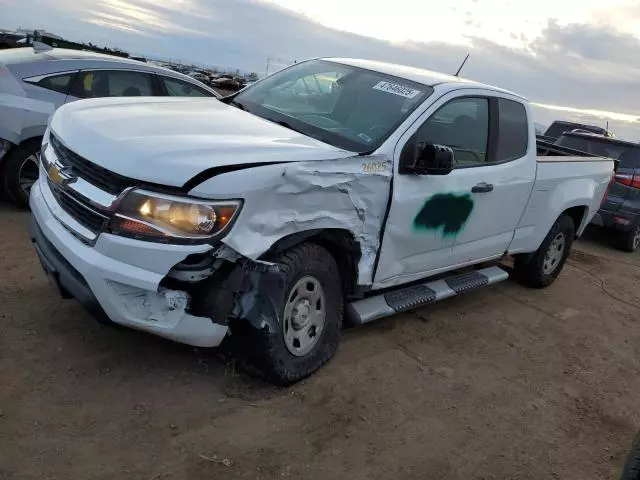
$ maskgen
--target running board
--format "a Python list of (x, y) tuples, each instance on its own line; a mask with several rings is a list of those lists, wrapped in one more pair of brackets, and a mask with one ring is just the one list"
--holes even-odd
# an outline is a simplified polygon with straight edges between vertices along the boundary
[(415, 285), (400, 288), (375, 296), (355, 301), (347, 305), (347, 315), (356, 324), (362, 324), (411, 309), (421, 307), (471, 290), (500, 282), (509, 278), (508, 272), (499, 267), (494, 266), (454, 275), (437, 280)]

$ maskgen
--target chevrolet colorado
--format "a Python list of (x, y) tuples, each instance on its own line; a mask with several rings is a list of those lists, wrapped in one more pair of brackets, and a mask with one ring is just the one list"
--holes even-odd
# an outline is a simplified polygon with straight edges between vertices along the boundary
[(283, 70), (224, 100), (161, 98), (98, 99), (75, 102), (57, 110), (43, 139), (39, 178), (31, 192), (31, 238), (43, 266), (64, 297), (75, 297), (98, 318), (195, 346), (215, 347), (230, 333), (244, 344), (248, 355), (275, 383), (288, 384), (309, 375), (332, 357), (338, 345), (344, 314), (358, 325), (506, 279), (509, 273), (493, 263), (506, 255), (515, 255), (514, 275), (530, 287), (546, 287), (559, 275), (573, 242), (596, 213), (614, 172), (613, 160), (563, 151), (537, 143), (528, 101), (505, 90), (429, 71), (378, 62), (349, 59), (314, 59)]

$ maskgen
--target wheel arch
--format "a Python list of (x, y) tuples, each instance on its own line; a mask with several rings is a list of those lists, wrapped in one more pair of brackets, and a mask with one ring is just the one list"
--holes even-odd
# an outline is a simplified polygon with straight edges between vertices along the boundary
[(574, 232), (575, 238), (578, 238), (586, 226), (586, 221), (589, 209), (587, 205), (578, 205), (565, 209), (560, 216), (565, 215), (569, 216), (572, 220), (574, 225)]
[(267, 260), (273, 258), (280, 253), (302, 243), (314, 243), (326, 249), (336, 261), (340, 272), (344, 295), (348, 297), (359, 297), (361, 293), (357, 283), (358, 279), (358, 264), (362, 256), (362, 247), (350, 230), (333, 228), (331, 229), (316, 229), (299, 232), (286, 236), (278, 240), (261, 258)]

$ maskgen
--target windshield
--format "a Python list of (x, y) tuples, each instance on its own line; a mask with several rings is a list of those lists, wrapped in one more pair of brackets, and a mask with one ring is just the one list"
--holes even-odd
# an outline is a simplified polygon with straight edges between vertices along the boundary
[(295, 65), (277, 73), (241, 92), (232, 99), (231, 103), (254, 114), (340, 148), (361, 153), (372, 151), (379, 147), (410, 113), (434, 91), (431, 87), (418, 83), (368, 70), (322, 60), (312, 60)]

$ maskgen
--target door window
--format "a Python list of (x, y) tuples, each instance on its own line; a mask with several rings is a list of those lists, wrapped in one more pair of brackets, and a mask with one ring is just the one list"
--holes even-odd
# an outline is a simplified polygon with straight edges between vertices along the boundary
[(528, 146), (528, 123), (526, 111), (524, 105), (515, 101), (499, 98), (498, 102), (499, 118), (498, 137), (495, 162), (503, 162), (523, 157), (526, 153)]
[(194, 97), (214, 96), (213, 94), (197, 87), (187, 82), (172, 78), (160, 76), (160, 79), (165, 88), (168, 95), (171, 96)]
[(74, 84), (72, 88), (71, 94), (79, 98), (119, 97), (122, 96), (154, 96), (151, 75), (145, 73), (120, 70), (107, 71), (103, 70), (81, 72)]
[(417, 133), (417, 141), (448, 146), (453, 149), (456, 166), (460, 167), (482, 165), (487, 163), (487, 152), (489, 125), (489, 101), (485, 98), (466, 97), (454, 100), (444, 105), (431, 116), (419, 129)]

